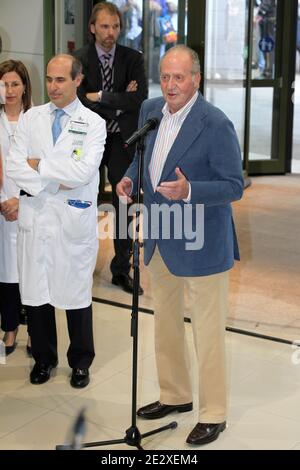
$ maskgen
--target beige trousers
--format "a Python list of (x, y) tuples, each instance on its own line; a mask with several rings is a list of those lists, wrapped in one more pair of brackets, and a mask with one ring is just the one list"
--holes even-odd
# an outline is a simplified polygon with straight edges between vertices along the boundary
[(184, 285), (189, 299), (193, 333), (198, 362), (199, 383), (198, 387), (199, 397), (199, 422), (206, 423), (219, 423), (226, 420), (226, 381), (225, 358), (225, 323), (228, 307), (228, 285), (229, 271), (208, 276), (190, 277), (180, 277), (172, 275), (167, 269), (157, 248), (149, 265), (151, 277), (154, 301), (155, 319), (155, 349), (160, 391), (160, 402), (171, 405), (184, 404), (193, 401), (185, 332), (184, 315), (185, 311), (184, 298)]

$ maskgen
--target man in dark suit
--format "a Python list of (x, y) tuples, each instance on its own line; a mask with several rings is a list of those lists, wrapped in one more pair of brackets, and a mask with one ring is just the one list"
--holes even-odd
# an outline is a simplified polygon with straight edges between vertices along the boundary
[[(193, 407), (192, 387), (189, 372), (189, 362), (186, 352), (184, 317), (185, 312), (184, 295), (185, 289), (189, 300), (197, 359), (199, 410), (198, 422), (187, 438), (187, 442), (194, 445), (206, 444), (215, 440), (226, 426), (225, 320), (228, 306), (228, 284), (229, 272), (239, 255), (230, 203), (241, 198), (243, 191), (243, 181), (240, 148), (233, 125), (223, 112), (205, 101), (198, 89), (200, 82), (200, 66), (197, 53), (183, 45), (171, 48), (161, 60), (160, 78), (163, 97), (146, 100), (142, 106), (140, 116), (140, 127), (151, 117), (160, 120), (159, 128), (148, 133), (145, 144), (143, 183), (144, 199), (144, 224), (144, 238), (144, 260), (150, 271), (155, 313), (155, 349), (160, 391), (160, 400), (139, 409), (137, 413), (141, 418), (152, 419), (161, 418), (170, 413), (191, 411)], [(136, 192), (138, 160), (137, 156), (117, 187), (118, 196), (127, 197), (128, 203)]]
[[(129, 273), (130, 269), (131, 241), (129, 237), (124, 239), (119, 232), (119, 201), (116, 195), (116, 186), (132, 161), (134, 148), (124, 149), (124, 141), (137, 129), (139, 112), (141, 104), (147, 96), (148, 90), (144, 67), (143, 57), (141, 53), (132, 49), (116, 44), (122, 27), (122, 17), (118, 8), (110, 2), (100, 2), (94, 6), (89, 22), (89, 30), (91, 37), (91, 42), (82, 49), (75, 52), (75, 56), (82, 62), (84, 79), (79, 89), (79, 97), (83, 104), (98, 114), (106, 120), (108, 133), (102, 165), (106, 165), (108, 172), (108, 178), (112, 187), (112, 201), (116, 212), (114, 242), (115, 255), (111, 263), (112, 283), (120, 286), (126, 291), (131, 293), (133, 289), (133, 282)], [(129, 224), (131, 219), (127, 218)]]

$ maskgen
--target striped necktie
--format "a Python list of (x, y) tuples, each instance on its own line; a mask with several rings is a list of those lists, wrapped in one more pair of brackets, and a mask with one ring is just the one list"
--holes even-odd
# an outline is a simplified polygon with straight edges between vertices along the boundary
[(111, 92), (112, 90), (112, 68), (110, 67), (110, 63), (109, 63), (111, 58), (111, 54), (108, 54), (103, 56), (104, 61), (102, 65), (103, 83), (103, 90), (106, 91)]
[[(102, 55), (104, 60), (101, 66), (103, 85), (103, 90), (108, 92), (112, 92), (113, 90), (113, 71), (110, 65), (111, 54)], [(117, 121), (111, 120), (107, 120), (106, 123), (107, 132), (109, 133), (113, 133), (121, 131), (120, 130)]]

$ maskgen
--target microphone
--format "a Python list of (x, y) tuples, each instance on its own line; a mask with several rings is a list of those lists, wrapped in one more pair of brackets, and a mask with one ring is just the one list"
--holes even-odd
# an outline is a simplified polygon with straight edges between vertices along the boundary
[(85, 434), (86, 429), (85, 416), (85, 410), (83, 407), (79, 413), (75, 420), (75, 421), (70, 430), (68, 438), (66, 444), (56, 446), (56, 450), (79, 450), (83, 448), (82, 442)]
[(132, 136), (125, 141), (124, 146), (126, 148), (134, 144), (141, 138), (148, 133), (148, 131), (155, 129), (159, 123), (159, 120), (156, 118), (151, 118), (146, 121), (146, 122), (143, 127), (142, 127), (132, 134)]

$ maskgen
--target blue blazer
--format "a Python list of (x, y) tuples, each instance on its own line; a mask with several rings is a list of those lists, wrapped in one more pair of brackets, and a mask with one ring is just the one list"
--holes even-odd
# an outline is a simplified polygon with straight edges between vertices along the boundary
[[(209, 275), (225, 271), (231, 268), (235, 259), (239, 259), (239, 254), (231, 207), (231, 202), (240, 199), (243, 193), (243, 180), (241, 154), (237, 137), (233, 125), (222, 111), (208, 103), (200, 94), (186, 118), (167, 157), (160, 181), (173, 181), (177, 179), (175, 170), (178, 166), (191, 184), (191, 199), (189, 204), (179, 201), (169, 201), (153, 189), (149, 172), (149, 165), (158, 129), (148, 132), (145, 143), (142, 185), (147, 213), (144, 217), (144, 231), (147, 235), (144, 240), (144, 258), (146, 266), (152, 258), (156, 243), (163, 260), (171, 273), (178, 276), (198, 276)], [(192, 231), (204, 232), (204, 244), (196, 249), (187, 249), (188, 244), (193, 242), (183, 229), (178, 237), (178, 219), (163, 211), (159, 218), (151, 216), (151, 208), (156, 210), (158, 207), (173, 208), (175, 203), (183, 209), (188, 205), (192, 216)], [(141, 109), (139, 123), (141, 127), (149, 117), (162, 119), (162, 109), (165, 103), (164, 98), (155, 98), (144, 101)], [(133, 180), (133, 193), (137, 192), (138, 154), (137, 154), (125, 175)], [(166, 238), (163, 232), (164, 223), (168, 225), (167, 216), (170, 220), (170, 236)], [(204, 206), (204, 220), (200, 220), (198, 209)], [(156, 226), (159, 220), (159, 227)]]

